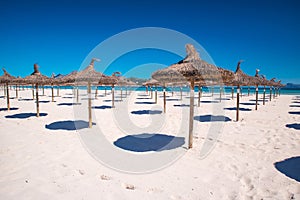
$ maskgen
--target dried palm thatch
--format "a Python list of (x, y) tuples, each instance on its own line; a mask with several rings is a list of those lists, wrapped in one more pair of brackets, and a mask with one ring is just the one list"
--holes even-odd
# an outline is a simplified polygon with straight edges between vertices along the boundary
[(0, 75), (0, 82), (1, 84), (5, 84), (6, 95), (7, 103), (7, 109), (9, 112), (10, 108), (10, 104), (9, 89), (9, 84), (14, 83), (12, 82), (16, 79), (15, 77), (10, 75), (3, 67), (2, 69), (4, 73), (1, 77)]
[(99, 80), (103, 77), (105, 77), (104, 73), (98, 72), (94, 69), (94, 62), (96, 61), (100, 61), (99, 59), (95, 58), (93, 58), (90, 63), (85, 69), (81, 71), (76, 74), (76, 79), (75, 81), (79, 83), (89, 83), (98, 84)]
[(190, 103), (189, 136), (189, 143), (187, 147), (192, 148), (193, 131), (194, 99), (194, 87), (196, 81), (214, 81), (221, 80), (221, 77), (217, 67), (202, 60), (201, 59), (198, 53), (192, 44), (186, 44), (186, 52), (187, 54), (185, 58), (177, 63), (172, 65), (165, 69), (157, 71), (152, 74), (152, 78), (164, 83), (171, 82), (185, 82), (189, 81), (191, 90), (190, 95)]

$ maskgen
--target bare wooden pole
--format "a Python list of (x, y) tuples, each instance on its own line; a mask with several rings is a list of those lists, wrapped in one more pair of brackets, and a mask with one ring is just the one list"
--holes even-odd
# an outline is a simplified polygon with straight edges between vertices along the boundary
[(34, 85), (32, 85), (32, 91), (33, 101), (35, 97), (34, 94)]
[(115, 89), (113, 84), (111, 89), (112, 95), (112, 108), (116, 107), (115, 106), (115, 104), (114, 99), (115, 101), (114, 91)]
[(89, 80), (88, 82), (88, 86), (87, 90), (88, 96), (88, 112), (89, 124), (89, 128), (92, 128), (92, 116), (91, 101), (91, 84)]
[(163, 104), (164, 108), (164, 113), (166, 113), (166, 89), (164, 85), (163, 90), (163, 102), (164, 106)]
[(157, 86), (155, 86), (155, 104), (157, 104)]
[(239, 107), (240, 93), (240, 87), (238, 84), (237, 91), (237, 99), (236, 114), (236, 121), (239, 121)]
[(198, 105), (196, 106), (200, 107), (200, 100), (201, 96), (200, 85), (198, 87)]
[(53, 84), (51, 84), (51, 91), (52, 97), (51, 95), (52, 99), (52, 102), (54, 102), (54, 91)]
[(223, 101), (222, 100), (222, 87), (220, 87), (219, 90), (220, 90), (219, 93), (219, 102)]
[(40, 115), (39, 107), (39, 103), (38, 88), (38, 84), (37, 82), (35, 86), (36, 88), (36, 109), (37, 111), (36, 116), (39, 117)]
[(263, 96), (263, 105), (265, 105), (265, 96), (266, 92), (265, 87), (264, 85)]
[(96, 86), (95, 95), (95, 99), (98, 99), (98, 86)]
[(10, 103), (9, 90), (8, 83), (6, 83), (6, 91), (7, 105), (7, 109), (9, 112), (10, 108)]
[(190, 89), (190, 107), (189, 124), (189, 140), (188, 147), (189, 149), (193, 147), (193, 129), (194, 113), (194, 86), (195, 82), (194, 84), (194, 79), (191, 80)]
[(269, 99), (271, 102), (272, 98), (272, 87), (270, 85), (270, 94)]
[(256, 101), (255, 110), (259, 109), (258, 108), (258, 85), (256, 85), (256, 92), (255, 90), (256, 96)]
[(250, 87), (248, 85), (248, 96), (250, 96)]
[(120, 90), (121, 94), (121, 102), (123, 99), (123, 94), (122, 85), (120, 88), (121, 92)]
[(151, 100), (153, 97), (153, 91), (151, 85), (150, 87), (150, 94)]
[(44, 90), (44, 85), (42, 85), (42, 95), (44, 96), (45, 95)]
[(105, 87), (105, 92), (104, 96), (108, 95), (107, 94), (107, 89), (105, 85), (104, 89)]
[(57, 85), (57, 97), (59, 97), (59, 85)]
[(16, 85), (15, 88), (16, 95), (16, 99), (18, 99), (18, 85)]
[(180, 100), (182, 100), (182, 86), (180, 86)]
[(234, 87), (231, 88), (232, 99), (234, 99)]

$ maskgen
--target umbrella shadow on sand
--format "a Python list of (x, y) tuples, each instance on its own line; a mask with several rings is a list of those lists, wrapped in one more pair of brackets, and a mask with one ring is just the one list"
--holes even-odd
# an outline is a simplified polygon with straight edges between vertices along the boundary
[[(0, 108), (0, 111), (8, 111), (8, 109), (6, 108)], [(14, 108), (10, 108), (10, 110), (18, 110), (20, 108), (12, 107)]]
[[(242, 105), (256, 105), (256, 103), (244, 102), (246, 103), (239, 103)], [(258, 105), (260, 105), (259, 102)]]
[(43, 101), (39, 101), (39, 103), (49, 103), (51, 101), (45, 101), (47, 100)]
[(202, 103), (219, 103), (219, 101), (199, 101)]
[(180, 147), (185, 143), (185, 139), (182, 137), (177, 137), (169, 135), (159, 134), (154, 134), (145, 133), (141, 134), (135, 135), (130, 135), (120, 138), (114, 142), (114, 145), (122, 149), (135, 152), (142, 152), (157, 151), (161, 151), (174, 149)]
[(176, 104), (172, 106), (176, 107), (190, 107), (190, 105), (186, 104)]
[(155, 102), (135, 102), (135, 104), (155, 104)]
[(294, 123), (292, 124), (286, 124), (287, 129), (288, 128), (292, 128), (298, 130), (300, 130), (300, 124), (298, 123)]
[(101, 106), (97, 106), (91, 107), (94, 109), (110, 109), (113, 107), (109, 106), (103, 105)]
[(166, 99), (166, 101), (180, 101), (180, 99)]
[(18, 99), (18, 101), (33, 101), (35, 99)]
[(232, 120), (228, 117), (220, 115), (202, 115), (200, 116), (195, 116), (194, 119), (195, 120), (202, 122), (227, 122)]
[[(31, 117), (34, 117), (38, 114), (34, 113), (21, 113), (17, 114), (5, 116), (5, 118), (19, 119), (23, 119)], [(49, 115), (46, 113), (40, 113), (39, 116), (41, 117)]]
[(300, 107), (300, 105), (291, 105), (288, 107)]
[(132, 114), (143, 115), (160, 114), (163, 112), (159, 110), (136, 110), (138, 111), (133, 111), (131, 112)]
[(289, 114), (291, 114), (300, 115), (300, 111), (290, 111)]
[(81, 103), (61, 103), (57, 104), (57, 106), (68, 106), (81, 105)]
[(135, 99), (143, 100), (152, 99), (149, 97), (139, 97)]
[[(68, 131), (84, 129), (89, 127), (89, 123), (87, 121), (79, 120), (73, 121), (70, 120), (66, 121), (60, 121), (54, 122), (50, 124), (45, 125), (45, 129), (46, 128), (50, 130), (68, 130)], [(91, 124), (96, 125), (96, 123), (93, 123)]]
[[(235, 111), (238, 109), (235, 107), (231, 107), (229, 108), (224, 108), (224, 110), (228, 110)], [(245, 108), (239, 108), (240, 111), (250, 111), (253, 109)]]
[(275, 168), (279, 171), (284, 174), (288, 177), (293, 179), (299, 182), (300, 182), (300, 157), (293, 157), (286, 159), (282, 161), (274, 163)]

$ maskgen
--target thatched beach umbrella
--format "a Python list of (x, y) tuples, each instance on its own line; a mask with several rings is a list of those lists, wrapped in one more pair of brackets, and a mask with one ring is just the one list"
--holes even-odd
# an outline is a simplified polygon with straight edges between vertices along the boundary
[(94, 62), (96, 61), (100, 61), (100, 60), (96, 58), (92, 58), (92, 59), (89, 65), (83, 70), (77, 73), (75, 81), (87, 85), (88, 101), (88, 112), (89, 124), (89, 128), (93, 127), (92, 126), (92, 119), (91, 100), (91, 84), (93, 84), (97, 85), (100, 79), (107, 76), (101, 73), (96, 71), (94, 68)]
[(66, 75), (67, 76), (62, 77), (61, 82), (62, 84), (67, 85), (73, 86), (74, 97), (76, 96), (77, 104), (79, 101), (79, 90), (78, 86), (75, 82), (78, 72), (76, 71), (72, 71), (71, 73)]
[(7, 105), (7, 109), (9, 112), (10, 108), (10, 104), (9, 89), (9, 84), (13, 82), (16, 78), (15, 77), (10, 75), (3, 67), (2, 69), (4, 73), (4, 75), (0, 76), (0, 82), (1, 84), (5, 84), (4, 92), (6, 90)]
[(152, 89), (153, 86), (155, 86), (155, 103), (157, 103), (157, 86), (159, 85), (159, 81), (155, 80), (156, 79), (152, 79), (144, 83), (143, 84), (143, 85), (148, 86), (150, 86), (151, 94), (151, 98), (153, 98)]
[(112, 101), (111, 99), (112, 103), (112, 108), (116, 107), (115, 106), (115, 85), (118, 83), (119, 79), (118, 75), (122, 74), (119, 72), (115, 72), (111, 75), (113, 76), (107, 76), (103, 77), (99, 80), (99, 84), (102, 85), (110, 85), (111, 87)]
[(216, 66), (210, 64), (200, 59), (200, 57), (198, 53), (195, 49), (193, 45), (187, 43), (186, 48), (187, 56), (183, 60), (178, 62), (163, 70), (161, 70), (152, 74), (152, 78), (161, 81), (160, 76), (157, 76), (157, 73), (165, 74), (167, 70), (175, 71), (173, 72), (178, 73), (182, 76), (181, 81), (190, 81), (190, 106), (189, 127), (189, 138), (188, 147), (192, 149), (193, 139), (193, 134), (194, 100), (194, 94), (195, 82), (200, 81), (207, 81), (216, 80), (220, 79), (220, 75), (218, 71)]
[(241, 70), (240, 65), (243, 61), (244, 60), (240, 60), (237, 65), (237, 66), (236, 70), (234, 74), (234, 78), (232, 84), (237, 86), (237, 98), (236, 115), (236, 121), (239, 121), (239, 111), (240, 93), (240, 86), (242, 86), (249, 85), (253, 79), (253, 78), (248, 75), (247, 75)]
[(24, 82), (27, 84), (30, 84), (35, 85), (36, 93), (36, 108), (37, 112), (36, 115), (38, 118), (40, 113), (39, 110), (39, 94), (38, 96), (39, 85), (44, 85), (50, 83), (50, 79), (46, 76), (42, 75), (39, 71), (39, 66), (36, 64), (34, 64), (34, 72), (30, 75), (24, 78)]
[(254, 77), (256, 78), (254, 80), (253, 78), (252, 84), (256, 86), (255, 94), (256, 98), (255, 110), (259, 109), (258, 108), (258, 86), (263, 84), (263, 80), (261, 78), (259, 74), (259, 69), (256, 69), (256, 72)]

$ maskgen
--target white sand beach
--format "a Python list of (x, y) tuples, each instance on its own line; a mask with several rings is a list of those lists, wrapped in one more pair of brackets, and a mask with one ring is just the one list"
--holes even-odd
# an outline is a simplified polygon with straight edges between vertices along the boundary
[[(167, 110), (166, 115), (162, 113), (162, 98), (159, 92), (158, 105), (146, 102), (153, 102), (145, 92), (139, 91), (133, 92), (125, 99), (129, 101), (116, 102), (116, 108), (111, 108), (110, 95), (103, 96), (104, 91), (98, 91), (99, 98), (93, 101), (93, 130), (100, 128), (107, 141), (114, 149), (132, 155), (172, 155), (179, 152), (179, 158), (156, 169), (152, 168), (146, 172), (134, 173), (134, 165), (132, 171), (124, 171), (122, 160), (119, 160), (119, 169), (109, 163), (103, 163), (93, 155), (80, 135), (88, 134), (91, 129), (87, 128), (87, 109), (76, 110), (71, 90), (60, 90), (60, 97), (55, 97), (55, 102), (51, 102), (50, 89), (45, 89), (45, 96), (40, 96), (40, 118), (35, 117), (35, 101), (31, 100), (32, 90), (19, 91), (19, 100), (11, 98), (11, 111), (0, 110), (0, 199), (52, 199), (77, 200), (88, 199), (194, 199), (215, 200), (226, 199), (231, 200), (248, 199), (267, 200), (300, 199), (300, 184), (299, 180), (300, 168), (300, 132), (299, 128), (300, 114), (300, 96), (282, 95), (263, 105), (260, 100), (258, 110), (254, 110), (255, 96), (242, 96), (241, 101), (240, 122), (235, 121), (235, 100), (231, 100), (231, 93), (224, 96), (221, 104), (218, 100), (219, 94), (211, 98), (209, 94), (204, 94), (199, 107), (195, 106), (194, 135), (193, 148), (188, 150), (186, 146), (188, 133), (186, 128), (188, 121), (184, 112), (189, 109), (179, 101), (179, 93), (175, 93), (173, 97), (168, 92)], [(145, 133), (184, 137), (185, 144), (159, 151), (139, 149), (141, 146), (127, 146), (130, 150), (122, 149), (116, 141), (129, 135)], [(78, 132), (71, 123), (75, 120), (83, 120), (82, 129)], [(6, 107), (6, 98), (0, 97), (1, 109)], [(114, 158), (110, 151), (102, 151), (103, 155)], [(117, 91), (116, 100), (120, 99), (120, 91)], [(130, 117), (122, 119), (124, 112)], [(86, 100), (79, 100), (81, 104), (85, 105)], [(132, 162), (128, 157), (128, 168)], [(120, 110), (125, 105), (129, 106), (124, 110)], [(87, 91), (79, 91), (84, 95)], [(202, 148), (208, 144), (207, 150)], [(124, 123), (129, 124), (124, 129)], [(13, 90), (10, 97), (14, 97)], [(184, 96), (185, 102), (189, 99)]]

